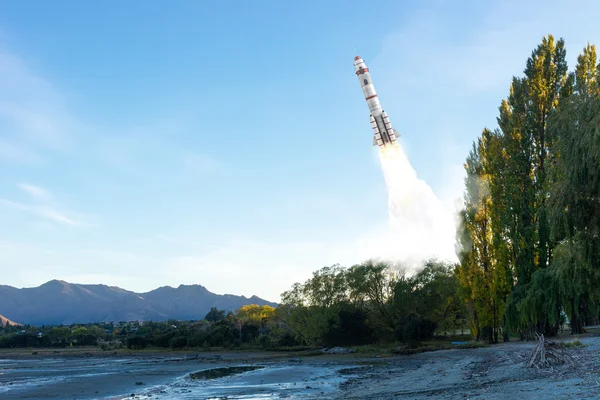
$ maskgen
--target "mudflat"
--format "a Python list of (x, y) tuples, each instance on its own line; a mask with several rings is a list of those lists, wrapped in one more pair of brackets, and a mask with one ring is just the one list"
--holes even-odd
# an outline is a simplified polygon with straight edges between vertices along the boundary
[[(0, 398), (5, 399), (100, 399), (147, 398), (160, 399), (259, 398), (402, 399), (467, 399), (537, 399), (541, 398), (564, 399), (592, 399), (600, 397), (600, 336), (579, 338), (585, 346), (567, 349), (575, 362), (541, 369), (524, 368), (524, 361), (535, 344), (531, 342), (510, 342), (482, 348), (445, 350), (409, 355), (371, 355), (359, 354), (310, 356), (287, 353), (238, 351), (227, 352), (120, 351), (115, 353), (78, 349), (56, 353), (52, 350), (33, 352), (21, 350), (0, 352)], [(259, 365), (265, 367), (256, 369), (235, 369), (243, 372), (213, 379), (191, 379), (190, 374), (203, 370), (244, 365)]]
[[(348, 364), (343, 356), (327, 355), (319, 356), (309, 362), (304, 362), (302, 358), (283, 353), (243, 351), (232, 352), (152, 351), (128, 351), (104, 352), (89, 349), (68, 349), (57, 353), (52, 349), (34, 350), (9, 350), (0, 352), (0, 399), (111, 399), (134, 398), (189, 399), (213, 398), (224, 393), (236, 397), (254, 393), (269, 397), (294, 396), (330, 395), (338, 390), (342, 378), (334, 371)], [(230, 366), (253, 366), (260, 365), (264, 368), (215, 379), (198, 379), (191, 376), (200, 371), (224, 368)]]

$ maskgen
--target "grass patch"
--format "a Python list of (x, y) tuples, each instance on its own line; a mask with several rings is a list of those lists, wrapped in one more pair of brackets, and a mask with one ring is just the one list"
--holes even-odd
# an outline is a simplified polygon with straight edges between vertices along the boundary
[(579, 340), (576, 340), (572, 342), (564, 342), (563, 345), (568, 348), (573, 348), (582, 347), (586, 346)]
[(267, 351), (280, 352), (304, 352), (308, 351), (315, 350), (315, 347), (307, 346), (278, 346), (274, 347), (270, 347), (266, 349)]
[(400, 347), (392, 351), (394, 354), (403, 355), (409, 355), (422, 353), (427, 352), (443, 350), (454, 349), (474, 349), (478, 348), (487, 347), (488, 344), (481, 342), (471, 342), (463, 344), (454, 345), (450, 342), (423, 342), (420, 346), (411, 348), (409, 347)]
[(264, 368), (264, 366), (238, 366), (234, 367), (226, 367), (210, 369), (200, 371), (190, 374), (190, 378), (198, 380), (201, 379), (205, 380), (212, 379), (216, 379), (241, 373)]
[(420, 346), (422, 347), (410, 348), (398, 348), (394, 350), (393, 351), (394, 354), (401, 355), (410, 355), (439, 350), (443, 350), (444, 348), (440, 346)]
[(390, 354), (400, 345), (397, 343), (388, 343), (384, 344), (354, 346), (352, 347), (356, 352), (358, 354), (364, 354), (368, 355), (373, 354)]
[(294, 355), (300, 357), (307, 357), (323, 355), (326, 354), (321, 351), (322, 350), (316, 350), (314, 349), (312, 350), (299, 351), (294, 354)]
[(452, 344), (452, 341), (443, 341), (445, 342), (436, 341), (422, 342), (420, 346), (433, 347), (440, 349), (465, 349), (485, 347), (489, 345), (484, 342), (471, 341), (467, 341), (467, 343), (461, 344)]
[(469, 343), (457, 345), (454, 345), (453, 348), (466, 349), (474, 349), (478, 348), (487, 347), (490, 345), (484, 342), (469, 342)]
[(449, 335), (445, 337), (440, 337), (435, 339), (435, 341), (448, 342), (464, 341), (468, 341), (472, 340), (472, 335), (468, 334), (463, 334), (465, 335)]
[[(484, 342), (480, 342), (472, 341), (472, 337), (465, 335), (455, 335), (442, 339), (436, 339), (419, 343), (404, 343), (400, 342), (384, 343), (370, 345), (352, 346), (356, 354), (367, 355), (386, 355), (397, 354), (406, 355), (415, 354), (432, 351), (451, 349), (473, 349), (489, 346)], [(457, 342), (468, 342), (464, 344), (451, 344)]]

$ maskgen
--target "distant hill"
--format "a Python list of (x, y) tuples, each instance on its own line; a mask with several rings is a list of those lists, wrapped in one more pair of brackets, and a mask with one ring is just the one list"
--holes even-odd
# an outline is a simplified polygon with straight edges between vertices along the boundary
[(41, 325), (140, 320), (162, 321), (170, 319), (187, 320), (202, 319), (209, 312), (211, 307), (216, 307), (221, 310), (233, 311), (243, 305), (252, 304), (276, 306), (278, 305), (254, 296), (248, 298), (244, 296), (214, 294), (201, 285), (181, 285), (176, 288), (165, 286), (146, 293), (137, 293), (112, 286), (75, 284), (57, 280), (52, 280), (38, 287), (18, 289), (10, 286), (0, 285), (0, 314), (24, 324)]
[(0, 316), (0, 327), (4, 327), (8, 325), (11, 325), (16, 326), (21, 324), (19, 324), (14, 322), (1, 315)]

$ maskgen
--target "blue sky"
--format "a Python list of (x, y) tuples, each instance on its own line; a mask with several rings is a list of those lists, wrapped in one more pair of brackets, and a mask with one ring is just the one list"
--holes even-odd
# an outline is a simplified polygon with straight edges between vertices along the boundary
[(590, 1), (574, 1), (571, 9), (560, 2), (462, 2), (462, 7), (441, 1), (382, 1), (370, 7), (360, 1), (296, 2), (266, 1), (198, 2), (127, 1), (81, 2), (56, 0), (52, 2), (4, 1), (0, 19), (0, 281), (17, 287), (35, 286), (54, 278), (81, 283), (104, 283), (142, 292), (159, 286), (198, 283), (217, 293), (254, 294), (276, 301), (294, 282), (307, 279), (313, 270), (337, 262), (347, 265), (362, 261), (369, 251), (360, 247), (365, 236), (387, 225), (387, 192), (371, 140), (368, 111), (351, 64), (358, 53), (366, 60), (382, 102), (418, 175), (448, 204), (462, 192), (462, 164), (471, 144), (484, 126), (494, 127), (499, 101), (507, 94), (511, 75), (520, 74), (531, 51), (548, 32), (566, 39), (570, 67), (587, 41), (600, 44), (599, 6)]

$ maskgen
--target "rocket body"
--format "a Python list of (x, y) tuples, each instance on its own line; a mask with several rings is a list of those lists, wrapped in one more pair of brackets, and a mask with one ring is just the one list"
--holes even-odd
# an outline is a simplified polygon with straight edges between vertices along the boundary
[(366, 101), (370, 112), (370, 121), (373, 132), (373, 146), (379, 146), (380, 149), (384, 149), (397, 146), (397, 138), (400, 135), (393, 128), (387, 114), (382, 108), (372, 81), (369, 70), (364, 61), (360, 56), (356, 56), (354, 62), (355, 72), (358, 78)]

